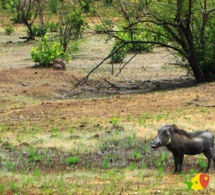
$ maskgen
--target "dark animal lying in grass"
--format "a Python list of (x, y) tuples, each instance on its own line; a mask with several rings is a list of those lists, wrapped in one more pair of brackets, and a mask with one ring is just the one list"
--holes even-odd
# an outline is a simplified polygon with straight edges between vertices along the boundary
[(184, 155), (185, 154), (190, 155), (194, 155), (202, 153), (205, 155), (208, 160), (208, 164), (206, 170), (207, 171), (209, 170), (212, 158), (214, 162), (214, 170), (215, 168), (215, 158), (213, 148), (214, 141), (214, 137), (210, 132), (206, 131), (187, 132), (178, 128), (176, 125), (164, 125), (158, 130), (158, 134), (156, 138), (152, 143), (151, 147), (153, 148), (157, 148), (161, 146), (166, 146), (168, 150), (172, 152), (173, 154), (174, 159), (175, 169), (174, 173), (181, 172), (182, 170), (182, 166)]

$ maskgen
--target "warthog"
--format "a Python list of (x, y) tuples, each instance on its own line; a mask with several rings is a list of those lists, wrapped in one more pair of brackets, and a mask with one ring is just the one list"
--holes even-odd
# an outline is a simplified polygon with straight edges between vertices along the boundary
[(207, 131), (203, 131), (187, 132), (184, 130), (179, 129), (176, 125), (172, 124), (174, 125), (165, 125), (161, 127), (158, 131), (158, 135), (152, 143), (151, 147), (153, 148), (157, 148), (161, 146), (166, 146), (167, 149), (173, 153), (175, 168), (175, 169), (174, 173), (181, 172), (182, 170), (182, 166), (184, 155), (185, 154), (190, 155), (194, 155), (202, 153), (205, 155), (208, 160), (208, 164), (206, 168), (206, 171), (208, 171), (210, 167), (211, 162), (211, 158), (213, 159), (214, 163), (214, 170), (215, 168), (215, 158), (213, 148), (214, 141), (214, 137), (211, 133)]

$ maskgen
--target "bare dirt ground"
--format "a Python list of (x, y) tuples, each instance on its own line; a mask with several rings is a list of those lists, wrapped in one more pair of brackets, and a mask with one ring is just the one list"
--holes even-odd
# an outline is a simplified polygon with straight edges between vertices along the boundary
[[(173, 65), (175, 59), (164, 48), (155, 48), (153, 52), (140, 54), (129, 63), (119, 76), (115, 76), (123, 64), (111, 65), (108, 60), (93, 74), (85, 84), (73, 90), (74, 85), (80, 80), (107, 55), (111, 47), (111, 42), (106, 43), (105, 38), (101, 35), (92, 36), (86, 33), (78, 52), (72, 54), (73, 58), (67, 66), (67, 71), (58, 71), (50, 69), (35, 69), (30, 54), (31, 48), (36, 45), (37, 41), (25, 43), (16, 38), (24, 35), (23, 29), (19, 25), (12, 36), (5, 36), (2, 27), (0, 31), (0, 164), (1, 169), (0, 176), (0, 193), (5, 194), (88, 194), (92, 193), (97, 194), (187, 194), (183, 181), (191, 178), (197, 169), (203, 168), (201, 162), (204, 157), (186, 157), (184, 165), (185, 175), (172, 176), (173, 164), (172, 156), (168, 152), (166, 157), (162, 160), (161, 156), (166, 150), (151, 151), (150, 143), (156, 134), (156, 130), (163, 124), (176, 124), (180, 127), (190, 131), (201, 129), (208, 129), (215, 134), (215, 83), (196, 85), (193, 78), (183, 68)], [(210, 172), (211, 182), (209, 188), (200, 194), (214, 194), (214, 173)], [(67, 160), (75, 156), (80, 157), (76, 163), (74, 159)], [(131, 57), (130, 53), (125, 61)], [(174, 187), (169, 189), (170, 183)]]
[[(65, 83), (70, 89), (64, 86), (64, 93), (61, 98), (72, 97), (74, 93), (76, 97), (89, 97), (95, 94), (98, 96), (118, 93), (118, 94), (141, 93), (158, 90), (169, 89), (186, 86), (192, 86), (194, 83), (194, 79), (190, 76), (188, 76), (186, 70), (174, 65), (174, 63), (177, 59), (173, 58), (170, 52), (162, 48), (155, 48), (153, 52), (137, 55), (122, 71), (122, 73), (116, 76), (124, 64), (110, 64), (110, 60), (108, 60), (99, 68), (95, 72), (90, 78), (92, 78), (87, 84), (75, 90), (71, 90), (77, 82), (76, 78), (80, 80), (91, 70), (103, 60), (107, 56), (111, 49), (112, 41), (106, 42), (105, 36), (99, 35), (93, 35), (87, 32), (80, 47), (80, 51), (72, 54), (72, 59), (67, 66), (68, 71), (66, 72), (50, 73), (58, 75)], [(9, 36), (4, 34), (3, 29), (0, 31), (1, 37), (1, 69), (19, 69), (17, 74), (23, 75), (21, 71), (27, 71), (26, 67), (32, 68), (34, 64), (31, 59), (30, 52), (32, 47), (36, 45), (37, 41), (25, 43), (19, 37), (26, 35), (22, 28), (18, 25), (16, 35)], [(42, 70), (31, 71), (33, 75), (41, 72), (47, 72)], [(124, 61), (126, 62), (133, 56), (130, 53)], [(38, 74), (39, 78), (42, 75)], [(7, 76), (10, 74), (6, 72)], [(31, 80), (29, 78), (23, 78)]]

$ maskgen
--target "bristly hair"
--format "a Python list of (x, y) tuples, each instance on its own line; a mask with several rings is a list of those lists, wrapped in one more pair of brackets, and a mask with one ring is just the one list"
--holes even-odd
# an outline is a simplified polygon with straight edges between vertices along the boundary
[(175, 133), (179, 133), (177, 134), (184, 136), (188, 138), (192, 138), (190, 134), (184, 130), (182, 129), (180, 129), (174, 124), (172, 125), (171, 126)]

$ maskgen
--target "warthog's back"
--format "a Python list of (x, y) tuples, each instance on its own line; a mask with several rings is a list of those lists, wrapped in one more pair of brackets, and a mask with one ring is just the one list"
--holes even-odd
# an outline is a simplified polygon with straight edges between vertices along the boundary
[(202, 139), (200, 140), (205, 141), (209, 142), (213, 141), (214, 137), (213, 134), (207, 131), (195, 131), (197, 132), (193, 132), (189, 133), (191, 138), (192, 139), (197, 140), (198, 139)]

